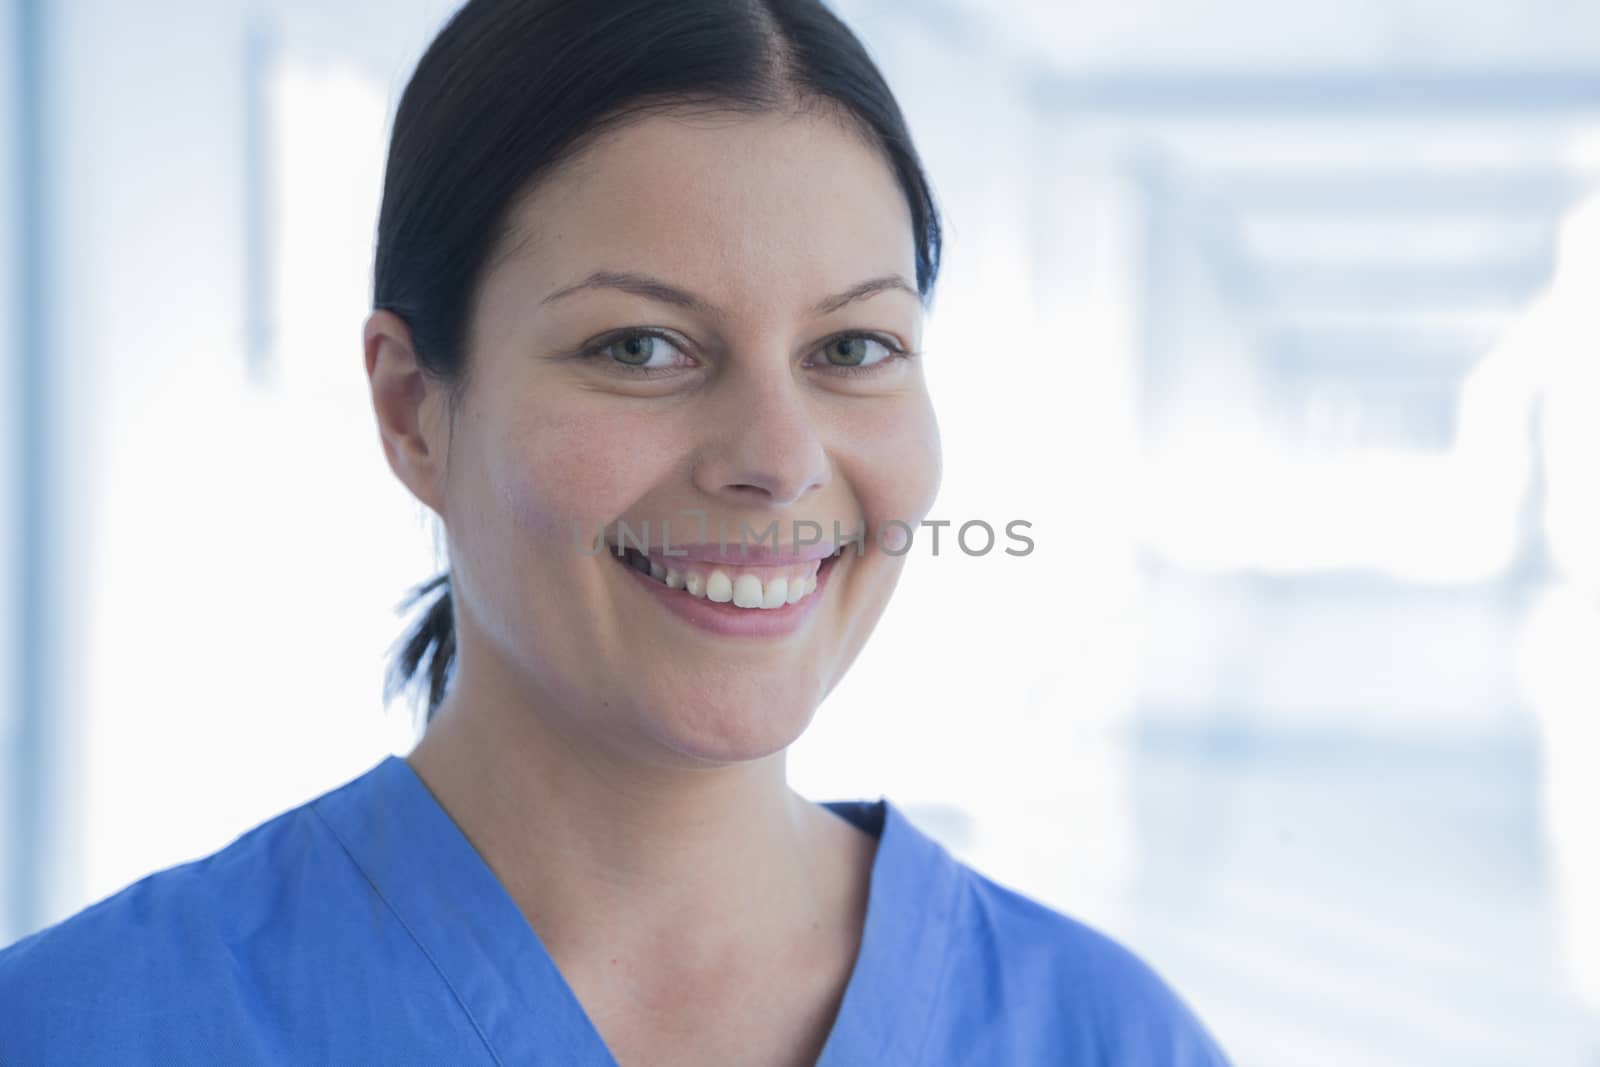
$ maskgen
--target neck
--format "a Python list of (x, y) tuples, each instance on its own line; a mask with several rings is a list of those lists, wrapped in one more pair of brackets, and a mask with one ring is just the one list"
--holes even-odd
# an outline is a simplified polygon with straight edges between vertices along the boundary
[(556, 724), (583, 722), (581, 714), (534, 706), (486, 691), (463, 670), (408, 762), (487, 862), (556, 960), (577, 960), (600, 950), (594, 931), (603, 931), (603, 951), (614, 953), (635, 945), (640, 959), (675, 959), (683, 966), (714, 966), (732, 950), (798, 936), (827, 922), (838, 906), (837, 879), (828, 878), (828, 849), (838, 843), (836, 818), (794, 793), (786, 784), (784, 753), (728, 766), (693, 768), (645, 762)]

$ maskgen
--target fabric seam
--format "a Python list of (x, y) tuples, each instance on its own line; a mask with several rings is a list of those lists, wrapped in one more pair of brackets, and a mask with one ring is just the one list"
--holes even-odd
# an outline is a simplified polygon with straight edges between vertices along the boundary
[(357, 858), (331, 821), (313, 805), (309, 809), (325, 827), (350, 861), (428, 961), (451, 994), (479, 1037), (494, 1063), (501, 1067), (505, 1066), (480, 1022), (475, 1016), (455, 986), (424, 943), (415, 933), (397, 909)]
[(961, 886), (956, 880), (957, 871), (951, 874), (952, 888), (950, 895), (950, 905), (946, 910), (945, 921), (935, 927), (943, 932), (943, 943), (937, 975), (937, 986), (926, 1013), (923, 1037), (912, 1060), (912, 1064), (922, 1064), (925, 1060), (927, 1047), (932, 1037), (933, 1025), (949, 984), (946, 980), (952, 953), (952, 924)]

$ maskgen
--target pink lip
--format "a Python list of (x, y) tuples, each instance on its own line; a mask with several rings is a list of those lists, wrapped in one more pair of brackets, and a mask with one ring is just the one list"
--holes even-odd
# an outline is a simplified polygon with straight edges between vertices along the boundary
[[(644, 552), (650, 557), (669, 564), (673, 561), (715, 563), (755, 566), (790, 566), (828, 558), (839, 550), (841, 543), (830, 540), (813, 545), (800, 546), (791, 551), (764, 543), (714, 543), (672, 544), (665, 546), (669, 551), (652, 544)], [(856, 551), (856, 541), (842, 542), (845, 552)], [(610, 555), (618, 555), (617, 545), (609, 548)], [(627, 544), (625, 548), (638, 549), (638, 544)]]
[(721, 636), (744, 637), (779, 637), (793, 633), (802, 627), (820, 602), (835, 564), (825, 561), (817, 573), (817, 589), (798, 602), (774, 609), (746, 609), (694, 597), (684, 591), (669, 589), (665, 584), (627, 564), (620, 564), (621, 568), (661, 604), (680, 618), (707, 631)]

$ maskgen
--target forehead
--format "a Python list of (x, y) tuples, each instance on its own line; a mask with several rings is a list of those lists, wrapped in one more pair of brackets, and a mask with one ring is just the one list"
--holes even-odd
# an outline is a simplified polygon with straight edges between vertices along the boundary
[(657, 114), (600, 136), (518, 203), (511, 214), (511, 254), (495, 268), (499, 282), (513, 284), (523, 296), (543, 297), (594, 270), (637, 270), (655, 274), (700, 293), (719, 307), (758, 310), (812, 305), (818, 297), (871, 276), (896, 272), (915, 279), (915, 245), (907, 202), (884, 155), (831, 114), (671, 114)]

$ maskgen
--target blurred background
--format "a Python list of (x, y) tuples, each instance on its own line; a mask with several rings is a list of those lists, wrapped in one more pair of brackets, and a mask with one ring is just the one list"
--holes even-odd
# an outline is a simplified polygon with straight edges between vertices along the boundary
[[(1600, 1049), (1600, 32), (1594, 0), (1118, 0), (836, 0), (900, 94), (947, 217), (946, 265), (925, 340), (947, 471), (933, 518), (1032, 523), (1029, 557), (917, 548), (873, 643), (790, 753), (792, 782), (813, 799), (888, 796), (968, 863), (1129, 943), (1188, 999), (1241, 1065), (1596, 1067)], [(431, 0), (0, 0), (0, 426), (0, 946), (61, 918), (151, 872), (204, 854), (415, 743), (410, 709), (381, 703), (382, 675), (402, 595), (442, 559), (436, 531), (382, 461), (359, 346), (388, 125), (412, 64), (456, 4)]]

